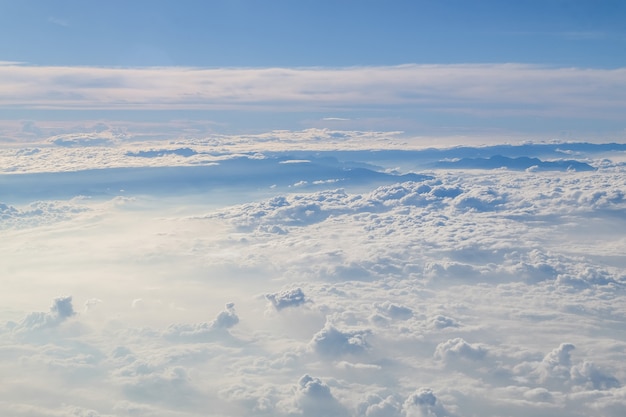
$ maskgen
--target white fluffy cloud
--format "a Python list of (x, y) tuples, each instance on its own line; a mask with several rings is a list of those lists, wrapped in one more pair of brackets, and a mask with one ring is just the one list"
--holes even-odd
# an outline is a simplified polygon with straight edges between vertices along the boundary
[(82, 202), (80, 198), (77, 198), (67, 202), (55, 201), (39, 201), (31, 203), (23, 207), (18, 207), (0, 202), (0, 229), (11, 228), (22, 228), (48, 224), (72, 219), (81, 213), (89, 211), (89, 208)]
[[(295, 413), (308, 417), (323, 415), (331, 415), (340, 417), (350, 415), (348, 411), (332, 395), (330, 387), (318, 378), (312, 377), (308, 374), (301, 377), (295, 389), (293, 401), (298, 411)], [(290, 410), (289, 414), (293, 414)]]
[(296, 307), (308, 302), (301, 288), (294, 288), (296, 289), (285, 290), (277, 293), (267, 294), (265, 296), (276, 310), (281, 310), (288, 307)]
[(439, 344), (435, 350), (435, 358), (443, 360), (451, 360), (464, 359), (472, 361), (478, 361), (483, 359), (486, 355), (488, 351), (483, 347), (479, 345), (471, 344), (460, 338), (455, 338)]
[(72, 303), (72, 296), (66, 296), (64, 297), (58, 297), (54, 299), (49, 312), (34, 312), (29, 314), (17, 323), (11, 322), (7, 324), (8, 328), (15, 333), (32, 332), (41, 331), (49, 328), (53, 328), (59, 325), (69, 318), (75, 315)]
[(442, 405), (431, 389), (422, 388), (409, 396), (404, 404), (405, 413), (407, 417), (451, 417), (452, 415)]
[(331, 357), (338, 356), (363, 353), (368, 347), (366, 336), (370, 332), (366, 330), (350, 331), (340, 331), (328, 322), (319, 332), (314, 335), (310, 343), (311, 348), (316, 352), (322, 355)]
[(228, 303), (223, 311), (219, 313), (213, 321), (196, 324), (171, 324), (163, 335), (167, 338), (176, 341), (183, 341), (187, 340), (197, 342), (215, 340), (216, 334), (234, 326), (239, 322), (239, 318), (236, 313), (234, 307), (234, 303)]

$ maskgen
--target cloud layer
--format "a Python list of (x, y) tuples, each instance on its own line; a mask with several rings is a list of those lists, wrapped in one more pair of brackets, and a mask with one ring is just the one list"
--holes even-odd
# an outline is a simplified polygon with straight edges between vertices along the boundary
[(167, 110), (182, 109), (223, 110), (227, 109), (289, 111), (377, 109), (383, 107), (421, 108), (441, 111), (505, 116), (522, 115), (570, 117), (624, 118), (626, 90), (626, 69), (561, 68), (516, 64), (408, 65), (384, 67), (310, 68), (237, 68), (215, 69), (174, 67), (152, 68), (52, 67), (7, 64), (0, 66), (0, 87), (3, 91), (0, 107), (9, 108), (82, 110), (86, 109)]
[[(24, 161), (2, 181), (35, 174), (36, 162), (52, 148), (68, 159), (58, 159), (60, 172), (89, 181), (66, 160), (90, 168), (103, 162), (179, 168), (193, 161), (204, 168), (225, 167), (246, 179), (242, 188), (178, 193), (155, 186), (90, 198), (63, 198), (65, 180), (48, 182), (55, 200), (28, 200), (29, 190), (16, 191), (26, 203), (4, 202), (0, 208), (2, 232), (0, 268), (5, 290), (0, 297), (0, 372), (11, 382), (0, 386), (0, 412), (13, 416), (198, 416), (210, 413), (221, 416), (502, 416), (621, 416), (626, 403), (624, 369), (626, 302), (623, 248), (626, 204), (625, 175), (619, 147), (564, 144), (444, 150), (378, 152), (372, 149), (317, 152), (304, 150), (209, 154), (205, 142), (90, 145), (81, 140), (77, 144), (7, 150)], [(454, 157), (488, 158), (494, 155), (518, 157), (520, 153), (545, 160), (568, 159), (587, 162), (594, 171), (541, 171), (483, 167), (475, 169), (437, 168), (435, 162)], [(393, 174), (381, 184), (377, 177), (364, 174), (356, 185), (325, 181), (342, 168)], [(283, 186), (259, 178), (266, 163), (286, 177)], [(103, 166), (97, 178), (113, 178), (117, 171)], [(163, 177), (149, 175), (141, 180), (154, 185)], [(199, 170), (187, 179), (200, 181), (207, 171)], [(410, 170), (415, 176), (396, 175)]]

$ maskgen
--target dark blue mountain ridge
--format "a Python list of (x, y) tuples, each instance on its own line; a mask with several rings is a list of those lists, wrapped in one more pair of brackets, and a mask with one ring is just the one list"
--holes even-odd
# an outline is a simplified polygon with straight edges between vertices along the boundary
[(192, 149), (187, 147), (188, 148), (168, 149), (153, 150), (132, 152), (126, 152), (126, 156), (147, 158), (151, 158), (162, 157), (168, 155), (176, 155), (185, 157), (189, 157), (199, 153)]
[(122, 189), (126, 195), (180, 195), (188, 193), (201, 193), (217, 190), (248, 190), (269, 189), (269, 187), (290, 187), (296, 185), (302, 188), (337, 187), (343, 188), (368, 184), (386, 184), (407, 181), (422, 181), (432, 177), (413, 173), (401, 175), (355, 166), (331, 163), (326, 164), (313, 161), (304, 161), (297, 163), (285, 163), (283, 159), (269, 158), (264, 159), (241, 157), (237, 157), (214, 164), (206, 165), (151, 167), (134, 167), (95, 169), (65, 172), (55, 172), (0, 175), (0, 197), (3, 201), (14, 200), (49, 199), (71, 198), (79, 195), (88, 196), (103, 196), (118, 195)]
[[(488, 159), (495, 157), (522, 158), (540, 158), (541, 164), (534, 163), (524, 169), (537, 164), (539, 169), (549, 170), (562, 170), (567, 168), (559, 167), (560, 163), (552, 164), (547, 164), (548, 159), (552, 162), (566, 158), (571, 162), (567, 165), (577, 170), (589, 170), (591, 166), (578, 165), (583, 163), (572, 159), (583, 159), (595, 157), (609, 157), (613, 153), (626, 152), (626, 144), (613, 143), (599, 144), (583, 142), (561, 142), (557, 143), (532, 143), (517, 145), (506, 144), (474, 147), (462, 146), (447, 148), (399, 149), (345, 150), (321, 151), (313, 151), (265, 152), (266, 157), (283, 157), (288, 154), (292, 159), (309, 159), (319, 161), (326, 159), (325, 163), (339, 165), (361, 166), (379, 170), (383, 167), (392, 167), (403, 166), (405, 171), (410, 171), (435, 168), (441, 160)], [(521, 159), (517, 164), (522, 165), (525, 159)], [(511, 163), (512, 170), (515, 163)]]
[(448, 160), (438, 161), (434, 166), (438, 168), (488, 169), (495, 169), (504, 168), (514, 170), (525, 170), (531, 168), (541, 171), (593, 171), (595, 168), (584, 162), (573, 160), (565, 160), (543, 161), (538, 158), (527, 157), (525, 156), (512, 158), (500, 155), (495, 155), (488, 158), (464, 158), (456, 160)]

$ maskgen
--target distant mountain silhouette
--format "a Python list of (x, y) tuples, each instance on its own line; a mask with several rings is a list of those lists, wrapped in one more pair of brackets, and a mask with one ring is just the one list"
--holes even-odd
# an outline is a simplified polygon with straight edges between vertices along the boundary
[[(64, 198), (80, 195), (116, 195), (122, 190), (127, 193), (174, 194), (236, 188), (244, 191), (296, 186), (307, 189), (334, 187), (344, 187), (423, 180), (429, 177), (418, 172), (434, 168), (457, 169), (496, 169), (552, 171), (591, 171), (596, 169), (582, 160), (597, 154), (602, 157), (613, 152), (626, 152), (626, 144), (595, 144), (583, 143), (549, 143), (514, 145), (499, 145), (479, 147), (430, 148), (417, 150), (356, 150), (263, 152), (263, 159), (252, 155), (222, 159), (218, 162), (174, 166), (92, 169), (70, 172), (31, 173), (0, 175), (0, 196), (4, 199), (22, 200)], [(201, 152), (185, 147), (174, 149), (152, 149), (125, 153), (129, 158), (157, 158), (172, 155), (190, 157)], [(562, 159), (563, 157), (580, 159)]]
[(178, 194), (188, 192), (203, 192), (215, 189), (261, 189), (273, 186), (282, 187), (290, 187), (297, 184), (302, 188), (313, 188), (326, 187), (325, 183), (331, 183), (335, 187), (348, 187), (352, 185), (377, 184), (385, 184), (406, 181), (420, 181), (432, 177), (425, 175), (410, 173), (400, 175), (339, 163), (331, 159), (322, 160), (322, 164), (315, 161), (304, 161), (300, 163), (282, 163), (286, 158), (275, 158), (259, 159), (244, 157), (236, 157), (208, 165), (191, 166), (135, 167), (92, 169), (68, 172), (37, 173), (0, 175), (0, 195), (4, 198), (25, 198), (32, 199), (67, 198), (79, 195), (89, 196), (108, 195), (117, 195), (122, 190), (129, 194)]
[[(350, 164), (354, 166), (358, 163), (367, 168), (376, 169), (382, 166), (395, 166), (402, 165), (407, 170), (429, 169), (437, 167), (438, 162), (443, 160), (488, 159), (496, 157), (518, 158), (541, 158), (541, 164), (534, 163), (525, 168), (513, 168), (514, 162), (509, 169), (525, 169), (537, 164), (539, 170), (566, 170), (569, 166), (576, 170), (588, 170), (593, 169), (588, 165), (575, 160), (563, 161), (563, 165), (569, 162), (568, 166), (562, 167), (558, 166), (561, 162), (555, 164), (547, 163), (547, 160), (556, 161), (562, 158), (586, 158), (596, 154), (605, 154), (615, 152), (626, 152), (626, 144), (612, 143), (598, 144), (583, 142), (577, 142), (565, 143), (531, 143), (519, 145), (503, 144), (498, 145), (473, 147), (463, 146), (447, 148), (429, 148), (414, 150), (390, 149), (364, 150), (306, 151), (290, 151), (289, 156), (294, 159), (311, 159), (319, 162), (327, 158), (329, 165), (333, 159), (335, 164)], [(277, 157), (285, 156), (285, 152), (266, 152), (265, 155)], [(484, 165), (483, 169), (490, 169)], [(519, 164), (524, 163), (522, 159)]]
[(572, 160), (543, 161), (537, 158), (525, 157), (527, 156), (512, 158), (500, 155), (496, 155), (488, 158), (465, 158), (449, 161), (439, 161), (434, 165), (439, 168), (453, 168), (476, 169), (492, 169), (505, 168), (513, 170), (523, 170), (533, 168), (542, 171), (565, 171), (569, 170), (578, 171), (593, 171), (595, 168), (583, 162)]
[(178, 148), (180, 149), (165, 150), (167, 149), (145, 151), (131, 152), (130, 151), (125, 154), (128, 156), (137, 157), (150, 158), (161, 157), (167, 155), (176, 155), (185, 157), (189, 157), (197, 154), (197, 152), (189, 148)]

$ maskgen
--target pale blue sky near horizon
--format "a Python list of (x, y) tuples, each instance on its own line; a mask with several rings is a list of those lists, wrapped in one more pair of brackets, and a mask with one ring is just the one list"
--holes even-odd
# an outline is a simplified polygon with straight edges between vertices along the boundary
[[(0, 1), (0, 60), (21, 67), (76, 67), (111, 68), (184, 67), (210, 69), (239, 68), (322, 68), (391, 67), (405, 64), (446, 66), (520, 64), (559, 69), (576, 68), (581, 72), (578, 88), (589, 82), (582, 74), (589, 69), (600, 70), (598, 79), (612, 76), (603, 85), (618, 84), (618, 92), (626, 83), (620, 72), (626, 65), (626, 2), (617, 0), (470, 1), (452, 0), (379, 1), (373, 0), (351, 1), (303, 0), (299, 1), (201, 0), (101, 1), (57, 0)], [(606, 103), (587, 114), (532, 115), (500, 114), (491, 118), (479, 117), (468, 107), (462, 110), (447, 97), (428, 98), (439, 110), (442, 101), (449, 100), (445, 111), (432, 112), (430, 107), (422, 104), (418, 113), (410, 105), (380, 106), (365, 113), (345, 103), (317, 108), (311, 105), (299, 113), (292, 109), (278, 113), (272, 109), (256, 110), (228, 107), (197, 115), (198, 108), (187, 108), (190, 118), (206, 117), (230, 125), (258, 122), (257, 129), (280, 128), (279, 120), (283, 120), (285, 128), (306, 127), (306, 120), (329, 118), (384, 120), (383, 124), (367, 123), (363, 127), (390, 128), (394, 119), (417, 120), (417, 127), (399, 121), (399, 129), (418, 130), (420, 126), (502, 128), (555, 131), (577, 130), (621, 132), (624, 128), (621, 111), (609, 117), (597, 116), (599, 108), (607, 114), (613, 113)], [(70, 113), (64, 104), (54, 103), (11, 106), (11, 102), (0, 105), (0, 119), (28, 119), (68, 117), (86, 118), (75, 107)], [(49, 98), (56, 93), (49, 87), (38, 96)], [(180, 105), (167, 118), (181, 118)], [(594, 101), (598, 93), (589, 88), (587, 100)], [(559, 93), (563, 97), (577, 95), (568, 91)], [(517, 79), (511, 82), (513, 89), (522, 83)], [(485, 104), (474, 98), (480, 111)], [(622, 102), (613, 102), (614, 108), (621, 108)], [(105, 110), (112, 114), (116, 109), (109, 106)], [(268, 117), (275, 117), (276, 123), (268, 123)], [(76, 89), (86, 87), (82, 80)], [(66, 81), (58, 88), (69, 88)], [(490, 107), (500, 107), (493, 100)]]

